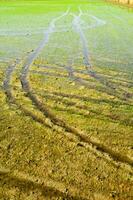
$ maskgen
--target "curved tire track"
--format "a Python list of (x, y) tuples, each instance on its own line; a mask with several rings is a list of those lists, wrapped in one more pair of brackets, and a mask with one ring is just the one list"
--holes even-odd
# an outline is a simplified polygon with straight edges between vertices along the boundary
[(13, 94), (12, 90), (11, 81), (14, 71), (16, 67), (19, 63), (21, 61), (17, 60), (16, 59), (15, 63), (7, 68), (5, 78), (3, 82), (3, 88), (7, 97), (7, 99), (10, 104), (14, 104), (15, 105), (26, 115), (30, 117), (37, 122), (38, 122), (50, 128), (47, 123), (44, 122), (46, 121), (34, 114), (30, 111), (19, 104), (16, 100)]
[[(92, 68), (92, 66), (90, 60), (90, 53), (87, 45), (87, 41), (81, 26), (81, 17), (83, 14), (82, 10), (80, 9), (79, 8), (80, 12), (78, 16), (77, 16), (73, 14), (74, 19), (73, 20), (73, 27), (76, 33), (77, 32), (79, 34), (80, 40), (82, 44), (83, 55), (84, 63), (86, 70), (86, 71), (88, 74), (90, 76), (103, 85), (104, 85), (104, 88), (96, 88), (101, 92), (105, 92), (109, 95), (112, 95), (123, 101), (127, 100), (126, 98), (118, 94), (117, 96), (115, 89), (116, 90), (115, 86), (114, 86), (106, 80), (97, 74)], [(75, 79), (77, 78), (73, 79), (77, 81), (81, 84), (85, 86), (87, 86), (87, 83), (83, 80), (81, 78)], [(92, 17), (95, 19), (95, 16)], [(97, 22), (97, 19), (96, 20)]]
[[(22, 87), (27, 94), (30, 99), (31, 99), (33, 103), (36, 107), (38, 109), (43, 113), (45, 117), (47, 117), (51, 120), (53, 124), (60, 126), (66, 130), (68, 132), (70, 132), (79, 138), (79, 140), (83, 142), (91, 145), (97, 149), (100, 152), (108, 154), (113, 160), (128, 164), (131, 166), (133, 166), (133, 160), (127, 156), (126, 155), (122, 155), (119, 153), (114, 151), (103, 144), (89, 137), (83, 132), (67, 124), (64, 120), (60, 119), (55, 115), (52, 112), (47, 106), (47, 104), (42, 104), (41, 100), (34, 94), (34, 92), (30, 86), (29, 79), (28, 81), (29, 75), (29, 70), (31, 65), (37, 57), (42, 49), (43, 49), (48, 42), (51, 34), (53, 31), (54, 24), (52, 22), (49, 27), (44, 38), (44, 39), (37, 49), (29, 56), (26, 63), (23, 67), (20, 79), (22, 84)], [(54, 23), (56, 20), (55, 18)]]

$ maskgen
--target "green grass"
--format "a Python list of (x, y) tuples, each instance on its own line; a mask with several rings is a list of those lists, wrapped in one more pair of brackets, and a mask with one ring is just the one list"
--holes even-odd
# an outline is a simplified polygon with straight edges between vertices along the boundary
[[(103, 1), (79, 1), (75, 0), (63, 1), (52, 0), (50, 1), (0, 1), (0, 152), (1, 156), (0, 167), (0, 174), (1, 178), (0, 189), (0, 199), (5, 200), (36, 200), (77, 199), (110, 200), (114, 199), (121, 200), (132, 200), (133, 162), (133, 141), (132, 137), (133, 129), (133, 58), (132, 54), (133, 50), (133, 15), (132, 10), (107, 3)], [(30, 67), (26, 80), (29, 85), (24, 87), (24, 67), (29, 57), (39, 45), (47, 32), (52, 20), (65, 12), (70, 6), (70, 14), (55, 22), (55, 30), (49, 34), (49, 39), (46, 45), (34, 60)], [(71, 14), (79, 15), (80, 8), (84, 14), (81, 17), (81, 33), (76, 32), (74, 28), (74, 16)], [(87, 71), (84, 63), (86, 46), (87, 46), (92, 69)], [(96, 25), (97, 20), (100, 20), (100, 26), (90, 28), (86, 26)], [(17, 58), (19, 62), (15, 64)]]

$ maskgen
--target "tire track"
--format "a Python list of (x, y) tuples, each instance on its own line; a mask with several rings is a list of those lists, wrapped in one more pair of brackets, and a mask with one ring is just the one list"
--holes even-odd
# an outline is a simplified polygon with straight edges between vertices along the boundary
[[(114, 123), (118, 123), (124, 125), (125, 125), (133, 127), (133, 120), (131, 119), (125, 119), (127, 118), (123, 119), (119, 118), (119, 117), (120, 116), (116, 117), (116, 119), (112, 116), (108, 114), (104, 114), (100, 111), (92, 109), (91, 109), (86, 105), (79, 105), (75, 102), (69, 99), (62, 99), (62, 97), (60, 96), (51, 95), (49, 93), (41, 95), (47, 99), (54, 101), (57, 103), (59, 102), (64, 103), (62, 104), (68, 108), (66, 108), (66, 112), (68, 111), (69, 113), (78, 114), (76, 115), (81, 115), (87, 118), (90, 118), (90, 115), (95, 115), (93, 116), (98, 115), (95, 118), (102, 120), (109, 119), (110, 121), (110, 122)], [(58, 108), (58, 110), (65, 111), (65, 107), (64, 109)], [(83, 112), (80, 111), (82, 110)], [(73, 109), (74, 107), (74, 111)]]
[(79, 33), (81, 42), (82, 42), (82, 47), (84, 58), (84, 62), (86, 69), (88, 69), (92, 67), (91, 63), (90, 62), (90, 53), (88, 49), (87, 42), (86, 38), (81, 28), (81, 22), (80, 18), (82, 14), (82, 12), (80, 9), (80, 14), (77, 16), (73, 14), (72, 14), (74, 17), (74, 19), (72, 23), (73, 23), (74, 30), (78, 33)]
[[(133, 86), (133, 81), (120, 78), (121, 77), (114, 77), (110, 75), (106, 74), (99, 73), (102, 78), (106, 77), (111, 80), (113, 79), (117, 80), (123, 84), (124, 83), (131, 84), (129, 85)], [(36, 67), (39, 67), (47, 69), (52, 69), (63, 70), (61, 71), (65, 70), (65, 69), (66, 66), (62, 64), (57, 63), (56, 65), (58, 66), (51, 66), (35, 64)], [(74, 72), (81, 74), (86, 75), (89, 74), (85, 71), (87, 70), (73, 69), (73, 73)], [(83, 80), (87, 80), (89, 79), (85, 79)], [(63, 66), (64, 68), (62, 68)]]
[(11, 83), (12, 75), (16, 67), (16, 64), (17, 66), (20, 62), (17, 58), (15, 62), (15, 63), (11, 65), (7, 68), (5, 78), (3, 82), (3, 88), (5, 91), (7, 97), (10, 102), (14, 102), (15, 100), (15, 99), (11, 91), (11, 84), (10, 86)]
[[(119, 162), (128, 164), (131, 166), (133, 166), (133, 160), (127, 156), (126, 155), (122, 155), (119, 153), (114, 151), (106, 146), (95, 139), (88, 136), (82, 131), (81, 131), (74, 127), (68, 124), (63, 120), (59, 118), (55, 115), (53, 113), (48, 107), (47, 104), (42, 104), (41, 100), (35, 95), (33, 90), (30, 86), (29, 79), (28, 81), (29, 75), (29, 70), (31, 65), (37, 57), (42, 49), (43, 49), (48, 42), (51, 34), (53, 31), (53, 27), (55, 27), (54, 23), (58, 20), (56, 18), (53, 23), (53, 21), (51, 22), (47, 32), (46, 33), (45, 37), (44, 35), (44, 40), (40, 43), (39, 47), (28, 57), (27, 61), (23, 67), (20, 79), (21, 81), (22, 87), (38, 110), (39, 110), (43, 113), (45, 117), (49, 118), (53, 124), (60, 126), (66, 130), (66, 131), (71, 133), (78, 137), (80, 141), (81, 141), (90, 145), (91, 145), (96, 148), (99, 152), (107, 154), (114, 160)], [(69, 12), (65, 12), (67, 13), (62, 16), (64, 16)], [(90, 66), (89, 62), (88, 65)], [(60, 16), (59, 20), (61, 18)]]
[(4, 81), (3, 82), (3, 88), (7, 97), (7, 102), (8, 100), (9, 104), (13, 104), (17, 106), (18, 108), (19, 109), (26, 115), (30, 117), (35, 121), (40, 123), (50, 128), (51, 128), (45, 121), (45, 120), (32, 113), (32, 112), (25, 108), (17, 102), (13, 94), (12, 90), (11, 81), (14, 71), (16, 67), (16, 66), (21, 62), (17, 59), (14, 64), (11, 65), (7, 68)]
[[(92, 68), (92, 64), (90, 62), (90, 53), (87, 45), (87, 41), (81, 26), (81, 17), (83, 14), (82, 10), (80, 8), (79, 10), (80, 12), (78, 16), (72, 14), (74, 18), (72, 24), (73, 22), (73, 27), (76, 33), (77, 32), (79, 34), (80, 40), (82, 44), (83, 55), (84, 63), (86, 70), (87, 74), (93, 78), (97, 81), (101, 83), (104, 87), (102, 88), (95, 88), (99, 91), (102, 92), (106, 93), (105, 92), (109, 95), (116, 97), (121, 100), (124, 101), (128, 100), (120, 94), (116, 94), (116, 89), (115, 85), (114, 85), (109, 82), (104, 78), (96, 73)], [(87, 87), (87, 82), (86, 82), (81, 78), (77, 78), (79, 79), (74, 78), (74, 75), (72, 79)], [(94, 16), (93, 16), (94, 18), (96, 17)]]
[[(59, 96), (62, 97), (66, 98), (75, 99), (81, 100), (86, 102), (90, 102), (99, 104), (102, 103), (107, 104), (114, 105), (114, 101), (113, 101), (106, 99), (96, 99), (85, 96), (81, 96), (74, 94), (69, 94), (61, 92), (54, 91), (50, 92), (47, 90), (42, 90), (45, 92), (50, 94), (51, 95)], [(121, 105), (130, 105), (128, 104), (123, 102), (115, 101), (115, 104), (116, 106)]]
[(33, 62), (38, 56), (42, 50), (48, 42), (51, 35), (55, 30), (55, 23), (63, 17), (67, 15), (69, 12), (69, 8), (64, 14), (52, 20), (48, 28), (44, 34), (44, 38), (43, 39), (40, 43), (38, 47), (33, 51), (33, 54), (32, 52), (28, 58), (27, 57), (26, 63), (23, 68), (22, 75), (21, 74), (22, 80), (24, 75), (24, 77), (28, 75), (28, 73), (30, 66)]
[[(15, 65), (19, 63), (19, 62), (11, 66), (9, 66), (6, 72), (6, 76), (3, 84), (3, 87), (5, 91), (9, 101), (11, 102), (9, 103), (13, 103), (17, 105), (20, 109), (24, 111), (25, 114), (31, 117), (36, 121), (40, 123), (44, 124), (44, 121), (40, 118), (38, 118), (29, 111), (25, 109), (17, 103), (12, 93), (10, 84), (12, 75), (14, 70), (15, 70), (16, 66)], [(54, 97), (56, 100), (56, 96), (62, 96), (62, 97), (81, 99), (85, 101), (91, 101), (91, 99), (86, 97), (82, 97), (80, 98), (79, 96), (73, 95), (69, 95), (61, 93), (59, 93), (55, 92), (55, 93), (47, 95), (48, 94), (43, 95), (47, 98), (50, 98), (51, 95), (54, 95), (53, 99)], [(77, 108), (82, 109), (87, 109), (87, 108), (83, 106), (84, 107), (76, 105)], [(69, 106), (71, 105), (75, 105), (71, 102), (66, 103), (66, 101), (65, 101), (64, 103), (68, 104)], [(97, 104), (99, 102), (98, 100)]]
[[(83, 74), (84, 75), (88, 75), (88, 72), (87, 74), (86, 70), (73, 69), (71, 66), (70, 64), (70, 66), (66, 66), (61, 64), (57, 64), (58, 66), (59, 67), (55, 66), (51, 66), (41, 65), (36, 65), (34, 66), (39, 67), (47, 69), (54, 69), (62, 71), (67, 71), (69, 75), (69, 73), (70, 73), (69, 77), (73, 78), (73, 81), (75, 76), (75, 80), (76, 80), (76, 76), (75, 75), (74, 77), (74, 73), (78, 73), (79, 75)], [(111, 77), (113, 76), (106, 74), (102, 74), (101, 72), (100, 77), (101, 77), (104, 79), (102, 80), (109, 79), (109, 81), (111, 81), (115, 80), (119, 82), (120, 86), (123, 86), (124, 88), (129, 87), (131, 88), (133, 86), (133, 82), (129, 80), (118, 78), (120, 77)], [(91, 81), (87, 78), (81, 78), (83, 79), (82, 80), (86, 81), (90, 84)], [(117, 86), (115, 82), (110, 84), (114, 84), (113, 89), (115, 86), (116, 85)], [(77, 77), (77, 79), (80, 78), (78, 79), (82, 79), (79, 77)], [(132, 93), (128, 93), (130, 94), (131, 97), (132, 95)], [(71, 70), (71, 74), (70, 72)], [(37, 74), (37, 71), (36, 72)], [(91, 85), (90, 86), (91, 88)]]
[[(67, 70), (68, 74), (68, 75), (70, 79), (71, 80), (79, 84), (84, 86), (89, 89), (92, 89), (96, 90), (101, 93), (101, 92), (116, 97), (122, 101), (126, 102), (126, 99), (124, 97), (122, 98), (118, 95), (114, 94), (114, 91), (112, 90), (116, 90), (116, 86), (115, 85), (110, 83), (100, 76), (98, 75), (93, 71), (92, 70), (88, 73), (85, 73), (81, 72), (84, 74), (90, 74), (88, 75), (98, 81), (104, 85), (106, 86), (102, 87), (104, 86), (96, 86), (95, 83), (93, 83), (90, 81), (80, 77), (75, 76), (75, 74), (73, 73), (78, 72), (70, 66), (65, 66), (63, 67)], [(129, 94), (132, 98), (132, 95), (130, 93)]]
[[(86, 111), (88, 110), (88, 107), (84, 105), (85, 106), (80, 106), (76, 104), (77, 103), (71, 101), (68, 99), (69, 100), (64, 100), (60, 97), (54, 96), (56, 95), (52, 96), (51, 97), (50, 93), (46, 93), (48, 94), (44, 94), (43, 96), (48, 99), (52, 100), (61, 101), (64, 105), (69, 106), (72, 108), (76, 108), (78, 109), (77, 114), (80, 113), (78, 114), (85, 116), (83, 117), (88, 117), (88, 114), (79, 112), (81, 110), (79, 109)], [(132, 127), (133, 123), (132, 119), (128, 119), (124, 118), (125, 119), (120, 119), (118, 115), (116, 118), (116, 119), (112, 116), (108, 114), (105, 115), (103, 114), (99, 111), (95, 111), (91, 109), (91, 111), (89, 108), (89, 112), (93, 113), (94, 114), (99, 115), (107, 119), (110, 119), (110, 122), (116, 123), (120, 122), (120, 124), (124, 124), (125, 126), (125, 124)], [(69, 72), (68, 73), (69, 78), (74, 79), (74, 74), (75, 70), (70, 66), (66, 66), (62, 65), (63, 68), (64, 66), (63, 71), (64, 69)], [(71, 110), (70, 108), (69, 111), (74, 113), (75, 112), (76, 115), (76, 111)], [(50, 74), (45, 73), (46, 75), (50, 75), (51, 76), (51, 72)], [(56, 77), (56, 73), (54, 74), (52, 74), (52, 75)], [(70, 60), (69, 64), (72, 64)], [(57, 68), (56, 66), (56, 69), (60, 69), (61, 68)], [(46, 67), (47, 69), (49, 68), (47, 67)], [(53, 70), (54, 68), (54, 67), (52, 68)], [(100, 119), (100, 117), (97, 118)], [(61, 75), (60, 77), (62, 77)]]
[[(37, 122), (38, 122), (50, 128), (52, 127), (47, 123), (46, 124), (45, 120), (40, 117), (38, 117), (38, 116), (34, 114), (30, 111), (25, 108), (17, 102), (12, 92), (11, 85), (11, 81), (13, 74), (14, 71), (16, 67), (19, 63), (20, 62), (17, 58), (15, 62), (15, 63), (8, 67), (6, 71), (5, 78), (3, 82), (3, 88), (5, 91), (6, 97), (7, 95), (7, 101), (8, 99), (9, 103), (15, 104), (23, 113), (24, 111), (24, 114), (30, 117)], [(37, 57), (38, 53), (39, 52), (40, 52), (43, 47), (43, 45), (44, 45), (46, 41), (48, 41), (49, 38), (48, 37), (49, 33), (52, 33), (54, 29), (54, 23), (57, 19), (61, 19), (60, 18), (59, 16), (56, 20), (54, 19), (51, 23), (48, 30), (46, 32), (46, 36), (45, 41), (43, 41), (36, 50), (36, 51), (32, 53), (34, 54), (31, 54), (28, 61), (29, 66), (30, 64), (35, 57)], [(29, 72), (27, 70), (25, 67), (25, 74)], [(68, 14), (68, 11), (67, 12)]]
[(53, 123), (66, 129), (66, 131), (70, 132), (74, 132), (76, 134), (78, 133), (76, 129), (71, 127), (68, 125), (62, 120), (57, 118), (47, 107), (47, 105), (42, 105), (41, 101), (38, 98), (34, 93), (31, 88), (28, 79), (28, 73), (31, 65), (35, 59), (36, 59), (40, 52), (45, 46), (48, 42), (51, 34), (54, 30), (55, 26), (55, 22), (59, 20), (61, 18), (68, 14), (68, 10), (66, 13), (57, 18), (53, 20), (52, 21), (50, 24), (42, 42), (40, 44), (38, 48), (28, 57), (27, 61), (22, 70), (22, 72), (20, 78), (22, 86), (22, 87), (27, 94), (30, 99), (31, 99), (33, 103), (44, 115), (45, 116), (49, 118)]
[(99, 18), (91, 14), (83, 13), (81, 8), (80, 7), (79, 5), (78, 9), (79, 7), (80, 17), (82, 15), (91, 17), (91, 18), (95, 20), (96, 23), (91, 25), (87, 25), (86, 23), (84, 29), (86, 29), (86, 27), (89, 29), (97, 28), (99, 26), (103, 26), (107, 24), (107, 22), (106, 21)]

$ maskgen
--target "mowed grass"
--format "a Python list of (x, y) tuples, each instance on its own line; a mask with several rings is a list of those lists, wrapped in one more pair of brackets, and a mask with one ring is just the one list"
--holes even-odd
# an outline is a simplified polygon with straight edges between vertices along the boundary
[[(133, 38), (132, 33), (133, 17), (132, 10), (130, 11), (126, 8), (122, 8), (100, 1), (61, 1), (53, 0), (51, 1), (0, 1), (0, 153), (1, 157), (0, 164), (0, 199), (5, 200), (13, 199), (14, 200), (38, 200), (72, 199), (79, 200), (85, 199), (94, 200), (132, 200), (133, 196), (133, 135), (133, 67), (132, 69), (133, 58), (132, 54), (133, 48)], [(75, 26), (74, 17), (79, 15), (80, 11), (83, 11), (78, 32)], [(55, 27), (49, 32), (52, 20), (57, 18), (65, 13), (70, 8), (68, 15), (64, 16), (55, 22)], [(24, 71), (24, 67), (28, 64), (31, 54), (34, 58), (32, 63), (29, 67), (29, 71)], [(42, 42), (46, 43), (41, 51), (37, 51), (37, 57), (33, 56), (37, 48)], [(86, 63), (87, 55), (92, 67), (88, 67)]]

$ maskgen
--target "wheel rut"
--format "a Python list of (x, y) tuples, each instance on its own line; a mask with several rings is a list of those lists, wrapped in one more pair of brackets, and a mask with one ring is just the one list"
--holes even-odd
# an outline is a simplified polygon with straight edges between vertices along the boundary
[[(67, 123), (62, 119), (61, 119), (57, 116), (49, 109), (47, 104), (42, 103), (42, 102), (34, 92), (31, 86), (30, 87), (29, 76), (29, 71), (30, 67), (34, 61), (39, 55), (41, 51), (45, 46), (48, 42), (51, 35), (54, 30), (55, 26), (55, 22), (62, 17), (66, 16), (68, 14), (68, 10), (67, 12), (58, 18), (54, 19), (50, 24), (42, 42), (40, 44), (36, 50), (32, 53), (30, 55), (23, 66), (20, 78), (23, 90), (27, 93), (27, 95), (32, 102), (35, 107), (40, 111), (41, 111), (44, 116), (45, 117), (49, 118), (53, 124), (61, 127), (67, 132), (69, 132), (76, 136), (77, 136), (80, 141), (93, 146), (98, 151), (102, 153), (104, 153), (108, 155), (114, 160), (121, 163), (125, 163), (131, 166), (133, 166), (133, 160), (129, 157), (125, 155), (123, 155), (109, 148), (105, 145), (98, 141), (94, 138), (88, 136), (87, 134), (72, 126)], [(9, 67), (7, 71), (5, 80), (3, 85), (6, 92), (7, 96), (14, 104), (18, 105), (15, 100), (11, 91), (10, 84), (12, 74), (15, 68), (15, 64), (14, 66)], [(19, 106), (22, 110), (24, 110), (26, 114), (30, 115), (34, 119), (39, 122), (43, 123), (42, 119), (38, 119), (35, 115), (31, 115), (28, 111)], [(85, 60), (86, 64), (86, 67), (91, 67), (90, 63), (88, 61), (88, 55)], [(69, 76), (73, 76), (73, 72), (70, 67), (67, 67), (67, 68), (69, 72)], [(85, 45), (85, 47), (84, 51), (85, 55), (89, 53), (88, 52)], [(76, 18), (75, 20), (75, 24), (77, 24), (77, 20), (80, 18)], [(83, 37), (83, 45), (84, 47), (85, 40)], [(78, 26), (78, 31), (81, 30)], [(82, 38), (83, 34), (81, 34)]]
[[(98, 91), (106, 93), (109, 95), (116, 97), (121, 100), (124, 101), (129, 99), (126, 98), (125, 100), (125, 96), (118, 94), (117, 93), (115, 86), (108, 81), (100, 75), (97, 74), (94, 70), (92, 66), (90, 57), (90, 52), (87, 45), (87, 41), (84, 33), (82, 29), (81, 22), (81, 17), (83, 14), (82, 10), (79, 7), (79, 11), (80, 11), (78, 16), (73, 14), (74, 19), (73, 20), (72, 25), (73, 23), (73, 27), (75, 31), (75, 32), (79, 34), (80, 40), (82, 45), (83, 55), (84, 64), (86, 71), (86, 72), (89, 76), (93, 78), (105, 87), (97, 88)], [(90, 87), (87, 82), (80, 78), (75, 78), (74, 80), (87, 87)], [(99, 25), (100, 21), (98, 23), (98, 19), (94, 16), (91, 16), (96, 20), (97, 24), (95, 27), (99, 26)], [(100, 25), (104, 25), (104, 23), (101, 23)], [(94, 27), (89, 27), (92, 28)], [(74, 79), (74, 76), (73, 77)]]

